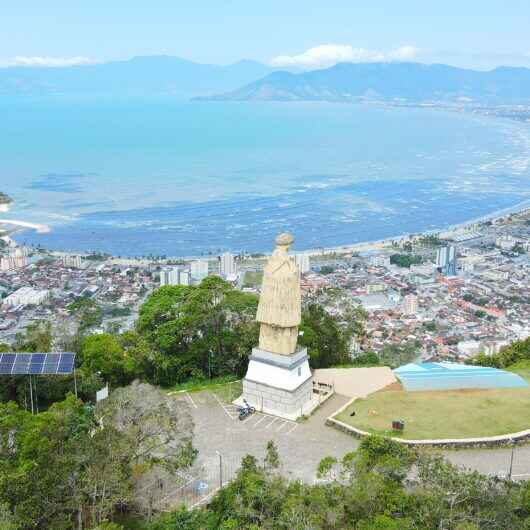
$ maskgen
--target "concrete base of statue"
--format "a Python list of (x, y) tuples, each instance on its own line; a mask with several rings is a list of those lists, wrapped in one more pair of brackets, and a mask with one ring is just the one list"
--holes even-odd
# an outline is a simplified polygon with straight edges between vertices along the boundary
[(313, 378), (309, 367), (307, 351), (305, 348), (298, 349), (293, 355), (284, 355), (272, 353), (258, 348), (254, 348), (250, 357), (247, 373), (243, 381), (243, 395), (233, 403), (240, 405), (244, 405), (243, 398), (258, 411), (291, 420), (295, 420), (303, 415), (309, 415), (319, 404), (319, 398), (313, 394)]

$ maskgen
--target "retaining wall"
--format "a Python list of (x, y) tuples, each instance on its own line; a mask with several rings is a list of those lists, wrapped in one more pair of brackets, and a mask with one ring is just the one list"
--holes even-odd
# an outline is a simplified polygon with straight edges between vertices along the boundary
[[(465, 438), (459, 439), (428, 439), (416, 440), (404, 439), (397, 437), (388, 437), (394, 441), (409, 446), (420, 446), (444, 448), (473, 448), (496, 447), (508, 445), (519, 442), (530, 442), (530, 429), (514, 433), (488, 437)], [(331, 416), (326, 419), (326, 425), (330, 426), (359, 439), (373, 434), (356, 428), (338, 420), (334, 416), (339, 414), (355, 401), (356, 397), (340, 408)]]

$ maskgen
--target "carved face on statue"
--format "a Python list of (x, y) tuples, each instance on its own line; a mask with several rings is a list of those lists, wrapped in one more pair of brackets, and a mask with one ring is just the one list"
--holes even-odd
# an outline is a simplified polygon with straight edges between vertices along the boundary
[(256, 320), (261, 323), (260, 332), (260, 339), (259, 348), (274, 353), (289, 355), (295, 352), (297, 343), (298, 329), (301, 318), (301, 299), (298, 267), (288, 254), (288, 250), (294, 239), (291, 234), (285, 233), (277, 236), (276, 243), (277, 247), (265, 266), (261, 293)]

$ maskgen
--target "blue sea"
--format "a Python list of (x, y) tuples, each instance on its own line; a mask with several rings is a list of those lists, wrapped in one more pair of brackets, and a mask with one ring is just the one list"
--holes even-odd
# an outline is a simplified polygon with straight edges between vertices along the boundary
[(495, 212), (530, 199), (530, 125), (519, 122), (430, 109), (388, 108), (366, 104), (231, 102), (187, 102), (169, 98), (145, 99), (71, 99), (56, 97), (0, 100), (0, 189), (16, 199), (11, 211), (1, 217), (47, 224), (53, 229), (47, 235), (29, 231), (17, 234), (17, 240), (58, 250), (106, 252), (122, 256), (214, 254), (224, 250), (257, 252), (271, 249), (274, 234), (286, 230), (294, 232), (297, 250), (329, 247), (442, 228)]

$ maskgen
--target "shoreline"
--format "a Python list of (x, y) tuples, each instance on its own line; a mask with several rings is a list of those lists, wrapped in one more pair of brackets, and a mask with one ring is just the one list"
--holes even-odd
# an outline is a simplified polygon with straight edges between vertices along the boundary
[[(306, 254), (310, 256), (323, 256), (334, 253), (342, 254), (347, 253), (382, 249), (394, 243), (406, 242), (415, 237), (436, 234), (440, 234), (441, 237), (450, 239), (450, 235), (456, 232), (470, 230), (477, 225), (489, 221), (495, 221), (508, 215), (521, 214), (530, 211), (530, 198), (511, 207), (496, 210), (491, 213), (439, 229), (408, 233), (377, 240), (371, 240), (339, 246), (302, 250), (293, 249), (294, 254)], [(187, 261), (196, 260), (216, 260), (217, 256), (192, 255), (178, 256), (169, 256), (163, 260), (156, 260), (145, 257), (138, 258), (126, 257), (119, 258), (111, 254), (102, 253), (101, 254), (107, 255), (114, 263), (133, 264), (162, 263), (177, 260)], [(22, 230), (33, 229), (40, 233), (49, 233), (52, 229), (47, 225), (15, 220), (0, 220), (0, 224), (11, 224), (21, 227)], [(86, 256), (98, 252), (86, 250), (82, 251), (65, 251), (46, 249), (51, 255), (60, 256), (72, 256), (77, 255)], [(270, 255), (270, 251), (261, 253), (264, 257)], [(231, 251), (236, 255), (236, 251)]]
[(369, 250), (383, 247), (394, 242), (398, 243), (409, 240), (413, 237), (438, 234), (442, 237), (447, 236), (452, 233), (469, 229), (476, 225), (489, 221), (494, 221), (508, 215), (521, 214), (530, 210), (530, 198), (511, 207), (506, 208), (478, 217), (460, 223), (456, 223), (444, 228), (432, 230), (426, 230), (415, 233), (402, 234), (397, 236), (376, 240), (361, 242), (349, 245), (343, 245), (321, 249), (315, 249), (301, 252), (311, 255), (316, 255), (330, 252), (345, 252), (358, 251), (362, 249)]

